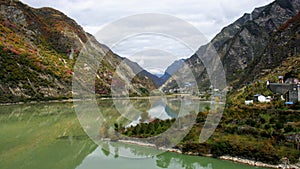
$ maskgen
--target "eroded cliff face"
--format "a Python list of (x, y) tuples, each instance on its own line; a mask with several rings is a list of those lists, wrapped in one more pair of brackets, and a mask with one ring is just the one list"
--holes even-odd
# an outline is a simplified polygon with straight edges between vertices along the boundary
[[(277, 82), (272, 79), (276, 79), (279, 76), (283, 76), (286, 74), (294, 74), (294, 76), (299, 76), (300, 74), (299, 60), (300, 52), (300, 11), (298, 14), (288, 20), (277, 29), (273, 34), (272, 38), (270, 39), (261, 56), (256, 58), (245, 70), (242, 75), (238, 83), (245, 83), (250, 82), (254, 80), (258, 80), (267, 76), (270, 81)], [(274, 72), (278, 69), (281, 71)]]
[[(277, 0), (272, 3), (263, 7), (257, 8), (250, 14), (246, 14), (230, 25), (222, 29), (222, 31), (213, 38), (210, 43), (214, 46), (223, 64), (226, 73), (226, 77), (228, 84), (235, 82), (242, 76), (245, 70), (259, 58), (261, 58), (274, 35), (274, 34), (279, 28), (283, 24), (298, 13), (300, 9), (300, 0)], [(210, 83), (204, 66), (201, 60), (198, 56), (204, 55), (206, 49), (208, 45), (203, 45), (197, 52), (198, 55), (194, 55), (185, 61), (193, 71), (198, 83), (200, 90), (204, 90), (208, 88)], [(243, 84), (238, 84), (237, 87)]]
[[(68, 98), (72, 96), (72, 81), (74, 65), (84, 44), (88, 42), (92, 42), (101, 50), (105, 51), (106, 55), (103, 58), (95, 80), (95, 90), (97, 94), (104, 95), (110, 95), (110, 90), (111, 80), (116, 68), (124, 59), (116, 55), (103, 45), (98, 43), (93, 36), (87, 33), (72, 19), (57, 10), (50, 8), (43, 8), (35, 9), (28, 6), (17, 0), (6, 0), (0, 2), (0, 70), (0, 102), (14, 102), (35, 99), (47, 99)], [(131, 88), (132, 94), (141, 95), (147, 93), (148, 89), (154, 88), (152, 80), (144, 76), (135, 77), (131, 82), (131, 77), (135, 75), (133, 71), (127, 64), (123, 65), (124, 73), (125, 80), (132, 84)]]

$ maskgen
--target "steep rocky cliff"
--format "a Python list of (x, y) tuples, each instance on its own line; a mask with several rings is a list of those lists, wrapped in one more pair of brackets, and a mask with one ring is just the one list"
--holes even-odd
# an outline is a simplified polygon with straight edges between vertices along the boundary
[(282, 25), (274, 32), (272, 37), (269, 41), (261, 57), (257, 57), (253, 62), (253, 63), (248, 66), (243, 73), (239, 82), (244, 83), (248, 82), (252, 80), (256, 80), (269, 74), (275, 68), (281, 67), (282, 73), (278, 72), (277, 76), (283, 76), (287, 73), (294, 71), (299, 71), (300, 68), (296, 66), (298, 64), (298, 61), (292, 62), (288, 65), (284, 64), (286, 67), (282, 67), (283, 63), (291, 59), (299, 57), (300, 53), (300, 11), (297, 15), (291, 18)]
[[(0, 3), (0, 94), (0, 102), (13, 102), (29, 100), (68, 98), (72, 96), (72, 84), (73, 68), (77, 58), (83, 46), (88, 40), (95, 41), (93, 36), (86, 33), (76, 22), (57, 10), (50, 8), (43, 8), (35, 9), (28, 6), (17, 0), (2, 0)], [(96, 42), (94, 44), (101, 49), (109, 50), (103, 60), (96, 79), (95, 88), (96, 93), (102, 95), (109, 95), (111, 79), (116, 67), (125, 59), (116, 55), (103, 45)], [(150, 78), (143, 76), (139, 76), (132, 79), (132, 94), (140, 95), (146, 94), (148, 89), (155, 88)], [(126, 70), (127, 74), (133, 76), (133, 70), (127, 65), (123, 65), (124, 70)]]
[[(244, 84), (242, 83), (237, 83), (244, 73), (246, 69), (262, 56), (273, 37), (275, 32), (288, 20), (297, 14), (300, 9), (300, 0), (277, 0), (272, 3), (263, 7), (257, 8), (250, 14), (245, 14), (235, 22), (226, 27), (218, 34), (214, 37), (210, 43), (214, 46), (223, 64), (226, 74), (226, 78), (229, 85), (233, 85), (237, 88)], [(198, 56), (203, 55), (208, 45), (204, 45), (198, 50), (197, 55), (195, 54), (185, 61), (193, 71), (198, 83), (200, 90), (209, 88), (209, 79), (204, 65)], [(271, 59), (269, 60), (274, 63), (268, 65), (278, 65), (275, 59)], [(253, 76), (249, 76), (248, 81), (254, 78)], [(273, 68), (273, 66), (269, 66), (269, 68)], [(275, 58), (275, 55), (271, 56)], [(282, 57), (277, 55), (276, 57)]]
[(300, 12), (297, 15), (290, 19), (276, 30), (274, 33), (261, 57), (256, 58), (253, 63), (248, 66), (243, 73), (241, 77), (235, 84), (247, 84), (242, 88), (232, 91), (230, 97), (233, 103), (239, 104), (243, 104), (245, 99), (252, 99), (254, 94), (260, 93), (264, 95), (271, 95), (275, 94), (271, 92), (266, 85), (266, 81), (269, 81), (271, 83), (278, 83), (279, 81), (278, 77), (283, 76), (283, 81), (290, 81), (287, 79), (293, 79), (295, 78), (300, 79), (300, 54), (299, 50), (300, 44)]

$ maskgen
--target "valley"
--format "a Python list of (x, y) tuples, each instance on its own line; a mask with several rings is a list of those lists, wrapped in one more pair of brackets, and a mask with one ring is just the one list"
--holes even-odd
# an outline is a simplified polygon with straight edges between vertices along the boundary
[[(84, 31), (82, 27), (64, 13), (50, 7), (33, 8), (18, 0), (2, 0), (0, 4), (0, 123), (1, 128), (0, 155), (0, 168), (57, 168), (96, 168), (102, 164), (106, 167), (119, 168), (119, 162), (126, 167), (133, 168), (147, 163), (149, 168), (207, 168), (211, 169), (228, 168), (254, 168), (263, 167), (300, 168), (299, 160), (300, 156), (299, 146), (300, 120), (300, 0), (276, 0), (265, 6), (255, 8), (251, 13), (246, 13), (231, 24), (225, 27), (208, 43), (202, 46), (189, 58), (177, 60), (166, 69), (164, 74), (159, 77), (150, 73), (137, 63), (115, 53), (104, 44), (99, 43), (96, 37)], [(221, 65), (208, 54), (211, 47), (215, 50), (221, 61)], [(150, 157), (137, 162), (136, 166), (132, 166), (132, 160), (123, 157), (138, 158)], [(212, 135), (202, 142), (202, 131), (208, 135), (210, 130)], [(219, 158), (238, 162), (247, 161), (247, 165), (221, 160)], [(220, 77), (219, 67), (224, 68), (225, 78)], [(130, 142), (147, 144), (151, 147), (130, 144)], [(180, 154), (160, 150), (177, 150)], [(206, 65), (208, 59), (212, 65)]]

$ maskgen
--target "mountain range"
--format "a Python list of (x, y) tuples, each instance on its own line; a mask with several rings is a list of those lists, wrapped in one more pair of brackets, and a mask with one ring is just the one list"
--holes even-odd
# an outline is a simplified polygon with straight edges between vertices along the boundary
[(118, 74), (129, 86), (129, 94), (137, 96), (147, 96), (151, 90), (162, 86), (166, 89), (175, 88), (172, 76), (176, 76), (178, 72), (184, 73), (186, 68), (191, 69), (201, 91), (210, 88), (210, 82), (204, 65), (199, 56), (204, 55), (207, 47), (213, 44), (223, 64), (228, 84), (237, 90), (246, 84), (262, 77), (263, 72), (270, 72), (279, 66), (290, 57), (298, 57), (300, 49), (299, 22), (300, 0), (276, 0), (268, 5), (254, 9), (252, 13), (247, 13), (233, 23), (224, 28), (206, 45), (200, 47), (198, 51), (188, 59), (176, 61), (170, 65), (163, 76), (158, 77), (148, 72), (136, 63), (117, 55), (104, 45), (97, 42), (93, 36), (87, 33), (72, 19), (61, 12), (51, 8), (42, 8), (36, 9), (28, 6), (17, 0), (0, 1), (0, 80), (0, 102), (16, 102), (30, 100), (46, 100), (72, 97), (72, 79), (74, 72), (74, 66), (85, 44), (91, 42), (106, 53), (101, 61), (101, 65), (97, 71), (95, 82), (95, 93), (101, 96), (109, 96), (111, 92), (111, 84), (117, 68), (121, 67), (123, 71)]

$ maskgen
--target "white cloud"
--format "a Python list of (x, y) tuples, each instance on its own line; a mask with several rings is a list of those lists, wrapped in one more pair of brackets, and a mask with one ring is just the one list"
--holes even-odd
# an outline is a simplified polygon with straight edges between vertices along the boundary
[[(77, 21), (88, 32), (94, 34), (105, 25), (124, 17), (136, 14), (145, 13), (161, 13), (175, 16), (188, 22), (201, 31), (208, 39), (212, 39), (220, 30), (240, 17), (245, 13), (249, 13), (256, 7), (263, 6), (273, 1), (271, 0), (211, 0), (207, 1), (191, 0), (188, 1), (184, 0), (159, 0), (155, 1), (137, 0), (72, 0), (57, 0), (53, 1), (43, 0), (22, 0), (23, 2), (35, 7), (43, 7), (48, 6), (58, 9)], [(160, 40), (154, 39), (147, 39), (146, 37), (129, 41), (114, 51), (122, 56), (129, 56), (129, 59), (135, 52), (151, 48), (158, 49), (162, 48), (168, 52), (172, 52), (175, 57), (170, 60), (156, 60), (158, 68), (166, 69), (166, 67), (158, 67), (162, 66), (159, 62), (171, 62), (178, 58), (187, 57), (191, 54), (186, 50), (176, 44), (162, 38)], [(129, 25), (128, 28), (134, 28), (134, 25)], [(143, 63), (150, 62), (149, 59)], [(172, 25), (176, 27), (181, 25)], [(161, 29), (161, 27), (157, 27), (156, 29)], [(144, 20), (140, 20), (141, 24)]]
[[(156, 1), (134, 0), (125, 1), (123, 0), (71, 0), (57, 0), (53, 1), (43, 0), (21, 0), (24, 2), (32, 6), (37, 7), (50, 6), (62, 11), (67, 14), (81, 24), (87, 27), (94, 26), (100, 26), (126, 16), (142, 13), (163, 13), (176, 16), (189, 22), (198, 23), (206, 23), (216, 20), (214, 26), (219, 28), (219, 29), (232, 22), (246, 12), (250, 12), (255, 8), (269, 3), (273, 0), (242, 0), (244, 1), (236, 0), (213, 0), (207, 1), (191, 0), (187, 1), (183, 0), (162, 0)], [(203, 26), (204, 27), (196, 27), (205, 33), (212, 34), (207, 27)]]
[(173, 55), (173, 53), (168, 51), (156, 49), (145, 49), (147, 48), (144, 49), (139, 51), (135, 53), (134, 52), (130, 53), (132, 55), (128, 55), (124, 54), (123, 56), (125, 56), (131, 60), (138, 63), (143, 68), (151, 73), (158, 74), (163, 74), (165, 69), (166, 68), (175, 60), (177, 60), (181, 58), (178, 56)]

